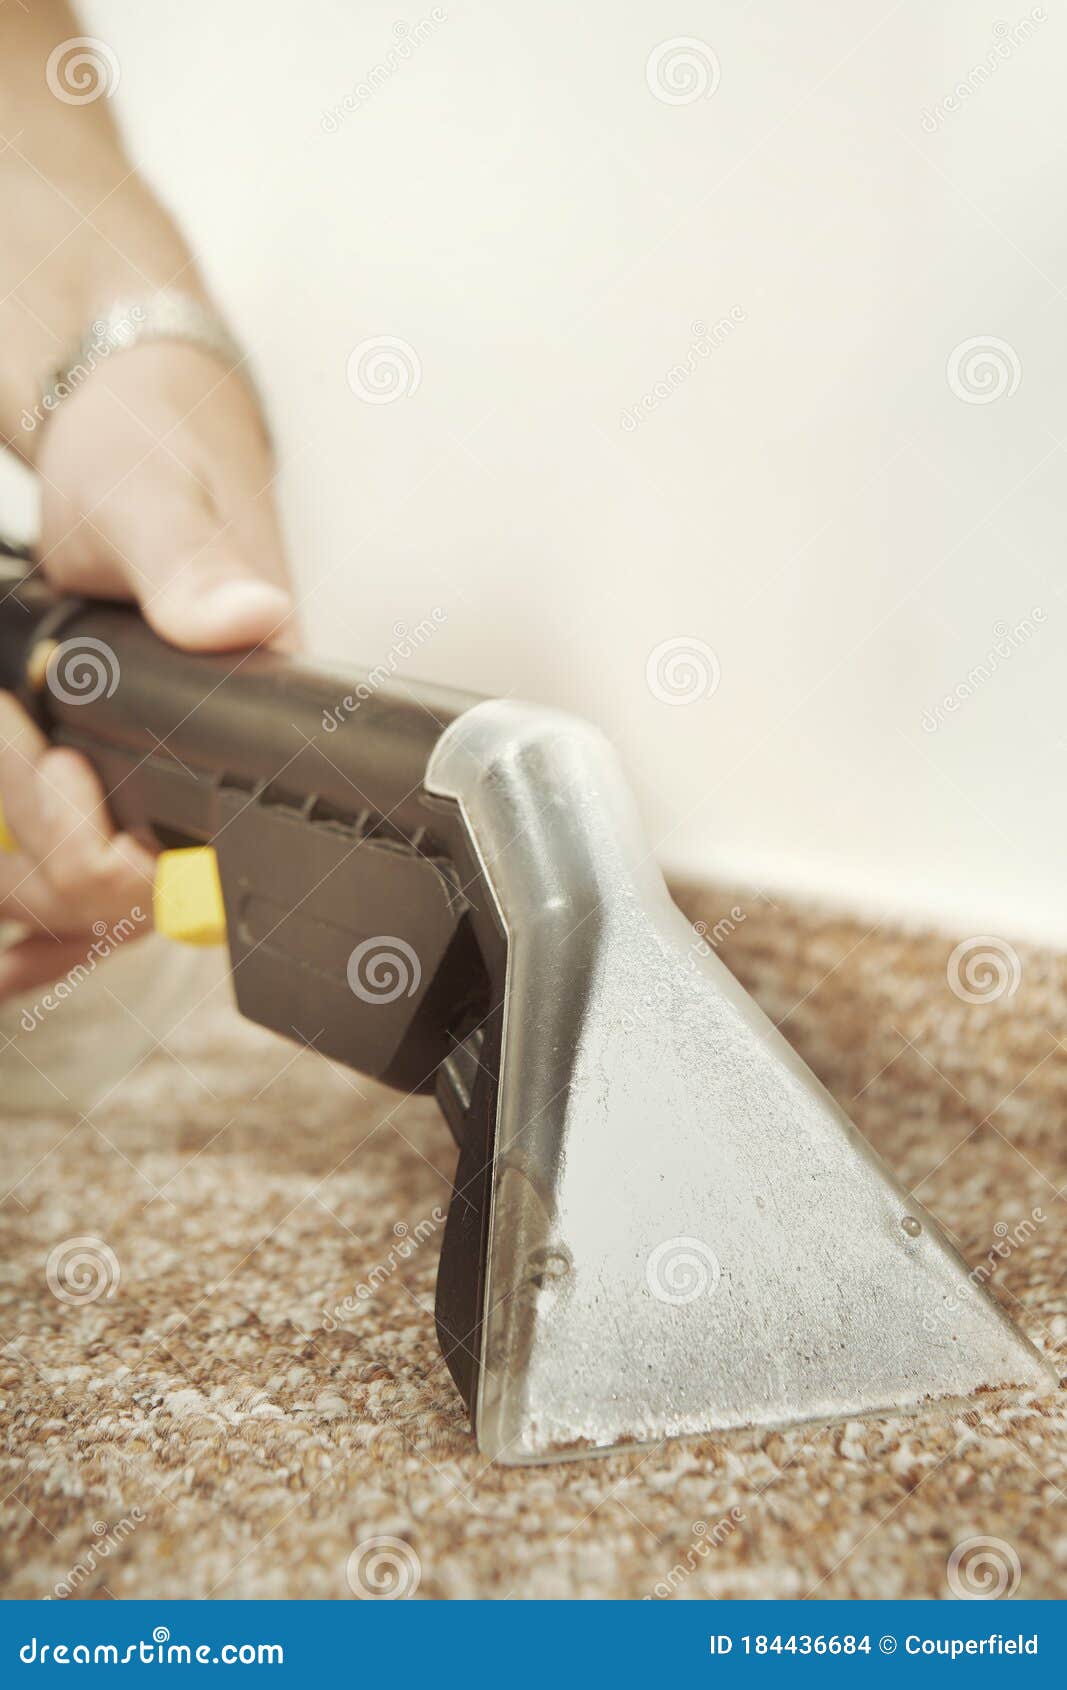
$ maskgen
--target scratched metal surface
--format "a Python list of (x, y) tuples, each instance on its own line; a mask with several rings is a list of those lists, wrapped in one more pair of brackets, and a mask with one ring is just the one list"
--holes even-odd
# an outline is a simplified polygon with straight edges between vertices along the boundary
[(594, 729), (559, 713), (492, 700), (459, 717), (441, 738), (428, 770), (428, 786), (461, 802), (509, 931), (510, 956), (479, 1418), (479, 1445), (496, 1460), (526, 1462), (725, 1429), (851, 1417), (1007, 1384), (1051, 1392), (1056, 1375), (980, 1287), (931, 1217), (893, 1181), (832, 1098), (668, 897), (610, 744)]

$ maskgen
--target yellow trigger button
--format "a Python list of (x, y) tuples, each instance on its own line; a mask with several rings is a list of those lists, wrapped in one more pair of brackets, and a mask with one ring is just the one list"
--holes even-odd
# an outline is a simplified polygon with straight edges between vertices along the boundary
[(172, 939), (189, 944), (203, 946), (222, 944), (226, 939), (225, 913), (215, 851), (207, 846), (165, 850), (157, 857), (153, 899), (154, 920), (157, 931)]
[(18, 842), (6, 824), (2, 807), (0, 807), (0, 853), (17, 853), (20, 848)]

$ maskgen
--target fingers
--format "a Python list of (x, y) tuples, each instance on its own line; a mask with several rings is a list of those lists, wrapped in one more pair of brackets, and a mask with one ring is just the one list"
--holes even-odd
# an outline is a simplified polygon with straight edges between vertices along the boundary
[(40, 457), (44, 486), (45, 567), (58, 586), (84, 593), (115, 592), (137, 599), (147, 620), (163, 638), (186, 649), (220, 651), (264, 643), (291, 644), (292, 601), (284, 586), (283, 550), (270, 487), (272, 477), (270, 451), (244, 377), (223, 373), (216, 362), (193, 348), (172, 344), (149, 346), (119, 355), (51, 417)]
[(11, 695), (0, 693), (0, 804), (7, 827), (17, 843), (18, 853), (0, 858), (0, 915), (40, 928), (53, 940), (79, 933), (95, 922), (112, 923), (136, 905), (148, 909), (154, 864), (151, 855), (127, 835), (115, 834), (107, 815), (103, 790), (88, 762), (67, 748), (51, 748)]
[(148, 623), (167, 641), (187, 650), (222, 651), (266, 643), (285, 644), (293, 605), (285, 588), (261, 575), (240, 545), (235, 522), (226, 522), (191, 475), (178, 464), (157, 463), (136, 473), (119, 497), (105, 498), (93, 518), (89, 544), (77, 526), (53, 549), (46, 567), (57, 584), (70, 590), (136, 599)]
[(185, 649), (221, 651), (274, 641), (284, 631), (293, 607), (285, 589), (260, 575), (239, 544), (234, 523), (225, 523), (198, 483), (179, 465), (156, 465), (152, 476), (142, 475), (122, 500), (102, 513), (101, 541), (111, 545), (127, 593), (139, 602), (147, 621), (164, 639)]
[(23, 940), (0, 953), (0, 999), (21, 994), (39, 986), (47, 985), (85, 965), (93, 955), (94, 936), (91, 931), (72, 939), (55, 940), (46, 935), (35, 935)]
[(241, 578), (239, 561), (226, 554), (212, 560), (203, 589), (196, 584), (201, 572), (190, 563), (193, 580), (186, 579), (180, 566), (173, 582), (155, 599), (144, 604), (146, 618), (161, 636), (186, 649), (222, 651), (269, 643), (280, 645), (291, 614), (291, 602), (283, 590), (249, 578)]

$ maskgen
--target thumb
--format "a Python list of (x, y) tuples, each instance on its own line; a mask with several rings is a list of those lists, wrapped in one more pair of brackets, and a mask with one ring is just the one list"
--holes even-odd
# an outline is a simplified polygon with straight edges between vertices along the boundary
[(145, 619), (166, 640), (185, 649), (220, 651), (266, 643), (289, 644), (287, 625), (293, 610), (289, 594), (281, 587), (256, 574), (226, 535), (213, 535), (171, 565), (160, 583), (137, 593)]
[(199, 482), (184, 476), (166, 490), (157, 484), (154, 499), (132, 499), (112, 518), (110, 539), (128, 589), (137, 600), (147, 621), (163, 639), (186, 649), (220, 651), (267, 643), (286, 646), (293, 643), (288, 625), (294, 609), (290, 595), (279, 582), (283, 572), (280, 541), (271, 511), (256, 512), (259, 520), (242, 521), (239, 535), (235, 523), (225, 521)]

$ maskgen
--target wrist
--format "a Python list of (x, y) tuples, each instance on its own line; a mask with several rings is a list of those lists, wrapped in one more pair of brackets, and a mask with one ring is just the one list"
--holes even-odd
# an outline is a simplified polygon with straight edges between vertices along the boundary
[(33, 465), (41, 432), (39, 413), (41, 398), (65, 360), (70, 360), (92, 333), (92, 325), (119, 300), (148, 300), (169, 285), (207, 306), (209, 300), (186, 245), (170, 219), (139, 180), (133, 177), (109, 190), (105, 183), (115, 175), (92, 166), (75, 178), (66, 175), (56, 186), (47, 207), (42, 207), (40, 184), (27, 183), (20, 159), (0, 162), (4, 177), (0, 199), (12, 211), (8, 227), (16, 232), (6, 257), (0, 255), (0, 342), (6, 350), (0, 371), (0, 432), (10, 447)]

